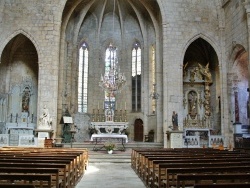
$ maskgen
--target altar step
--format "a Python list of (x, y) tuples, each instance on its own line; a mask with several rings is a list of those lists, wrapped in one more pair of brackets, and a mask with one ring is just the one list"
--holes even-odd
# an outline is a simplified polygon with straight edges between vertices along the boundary
[[(163, 148), (163, 144), (162, 143), (144, 142), (130, 142), (125, 144), (126, 151), (122, 151), (115, 149), (113, 153), (114, 154), (108, 154), (106, 150), (103, 147), (101, 150), (97, 151), (93, 151), (93, 147), (96, 145), (91, 142), (78, 143), (74, 142), (73, 144), (72, 142), (72, 148), (87, 148), (89, 151), (89, 163), (130, 163), (131, 161), (131, 156), (132, 148)], [(64, 146), (62, 147), (71, 147), (71, 143), (64, 143)], [(100, 144), (99, 144), (95, 147), (100, 148), (103, 146)], [(118, 145), (118, 148), (120, 148), (120, 145)]]
[[(126, 149), (139, 148), (163, 148), (163, 143), (147, 142), (140, 142), (130, 141), (124, 145)], [(84, 142), (82, 143), (78, 142), (75, 142), (71, 143), (63, 143), (63, 147), (81, 148), (86, 148), (90, 150), (93, 150), (95, 143), (93, 142)], [(96, 147), (98, 148), (102, 147), (103, 144), (97, 144)], [(118, 148), (122, 147), (121, 146), (121, 144), (117, 144)]]

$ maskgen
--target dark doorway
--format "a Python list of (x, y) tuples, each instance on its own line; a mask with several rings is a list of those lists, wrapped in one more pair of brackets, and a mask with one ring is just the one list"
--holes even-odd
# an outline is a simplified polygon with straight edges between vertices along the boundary
[(134, 123), (134, 141), (141, 141), (142, 143), (143, 139), (143, 121), (140, 119), (136, 119)]

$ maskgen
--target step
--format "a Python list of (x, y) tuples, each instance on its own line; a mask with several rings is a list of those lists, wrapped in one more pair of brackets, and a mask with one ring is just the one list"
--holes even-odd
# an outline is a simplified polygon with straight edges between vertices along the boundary
[[(100, 144), (97, 144), (95, 147), (95, 142), (85, 142), (81, 143), (77, 142), (72, 142), (74, 143), (63, 143), (63, 147), (82, 148), (87, 148), (89, 151), (89, 163), (131, 163), (131, 153), (133, 148), (163, 148), (163, 143), (147, 142), (130, 142), (125, 144), (125, 151), (121, 151), (116, 149), (114, 150), (113, 154), (108, 154), (106, 150), (102, 147), (104, 143)], [(100, 150), (96, 151), (92, 151), (94, 147), (99, 148), (103, 148)], [(121, 148), (122, 144), (117, 144), (117, 148)]]
[[(130, 143), (126, 143), (125, 146), (126, 150), (128, 148), (132, 149), (133, 148), (163, 148), (163, 143), (149, 142), (128, 142)], [(63, 143), (63, 147), (67, 147), (80, 148), (89, 148), (87, 149), (92, 150), (94, 148), (95, 144), (95, 142), (82, 142), (84, 143), (78, 142), (75, 142), (71, 143)], [(95, 146), (98, 148), (102, 147), (104, 145), (99, 143)], [(117, 144), (117, 145), (120, 149), (122, 146), (121, 144)]]

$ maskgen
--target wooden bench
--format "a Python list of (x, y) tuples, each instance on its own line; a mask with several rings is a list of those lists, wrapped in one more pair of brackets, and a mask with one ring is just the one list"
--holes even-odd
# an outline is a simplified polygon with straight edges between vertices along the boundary
[(35, 168), (39, 169), (48, 168), (55, 168), (59, 169), (59, 179), (62, 180), (63, 187), (67, 188), (65, 187), (71, 186), (70, 181), (69, 174), (68, 176), (67, 169), (67, 165), (63, 164), (55, 164), (37, 163), (14, 163), (4, 162), (0, 162), (0, 168), (3, 167), (7, 168), (11, 167), (16, 168)]
[(250, 187), (250, 183), (220, 183), (218, 184), (196, 184), (195, 183), (194, 188), (248, 188)]
[(15, 154), (17, 155), (0, 156), (0, 160), (8, 160), (13, 161), (19, 159), (20, 159), (20, 161), (24, 162), (28, 160), (32, 160), (34, 162), (60, 163), (71, 163), (69, 169), (68, 167), (68, 172), (72, 173), (71, 174), (71, 182), (75, 185), (78, 180), (83, 174), (85, 170), (85, 165), (81, 163), (84, 163), (82, 162), (79, 163), (79, 162), (75, 160), (76, 158), (75, 154), (70, 154), (54, 153), (48, 154), (34, 153), (30, 153), (32, 154), (24, 155)]
[(145, 163), (139, 167), (138, 166), (139, 170), (138, 173), (142, 178), (142, 179), (146, 180), (148, 175), (150, 175), (150, 172), (155, 171), (152, 169), (156, 169), (158, 164), (163, 163), (183, 162), (201, 163), (202, 162), (224, 162), (226, 159), (226, 162), (233, 162), (250, 161), (250, 158), (242, 157), (236, 158), (231, 156), (219, 157), (220, 158), (213, 156), (185, 156), (181, 157), (163, 156), (156, 156), (152, 157), (148, 157)]
[[(25, 167), (25, 165), (34, 168), (59, 168), (59, 179), (61, 178), (63, 181), (63, 187), (75, 186), (76, 184), (84, 173), (87, 168), (88, 164), (88, 149), (68, 148), (39, 148), (33, 147), (35, 148), (11, 147), (5, 147), (0, 149), (0, 166), (7, 167), (6, 164), (17, 165), (20, 167)], [(32, 161), (32, 163), (29, 162)]]
[(211, 166), (200, 168), (193, 167), (177, 168), (170, 168), (166, 169), (166, 176), (164, 179), (166, 179), (166, 181), (164, 180), (164, 185), (165, 183), (166, 187), (170, 187), (172, 185), (176, 185), (177, 181), (177, 175), (186, 174), (196, 173), (202, 174), (209, 173), (213, 174), (224, 173), (239, 173), (243, 172), (247, 173), (250, 172), (249, 167), (250, 166), (234, 166), (228, 165), (230, 166), (223, 165), (225, 166)]
[(21, 185), (30, 184), (34, 185), (37, 187), (47, 187), (52, 188), (52, 176), (48, 174), (1, 174), (0, 177), (0, 181), (4, 181), (5, 184), (9, 182), (9, 183), (16, 184), (23, 184)]
[(158, 177), (164, 177), (166, 172), (166, 169), (176, 167), (176, 168), (193, 167), (205, 167), (214, 165), (221, 166), (225, 166), (229, 165), (234, 166), (246, 165), (250, 165), (250, 161), (249, 159), (245, 161), (243, 159), (243, 161), (232, 159), (232, 161), (227, 159), (223, 160), (216, 160), (207, 158), (207, 159), (194, 160), (190, 159), (175, 160), (154, 160), (153, 163), (152, 167), (148, 168), (143, 178), (147, 185), (149, 183), (149, 179), (151, 178), (151, 182), (156, 182), (157, 177), (159, 181), (157, 182), (159, 183), (161, 178)]
[(0, 177), (3, 174), (21, 174), (19, 175), (26, 174), (38, 174), (36, 175), (44, 174), (48, 174), (52, 176), (52, 181), (51, 185), (55, 186), (57, 188), (61, 187), (62, 180), (59, 179), (59, 169), (55, 168), (33, 168), (15, 167), (0, 167)]
[(0, 183), (0, 188), (36, 188), (36, 186), (35, 185), (31, 185), (25, 184), (24, 185), (20, 184), (4, 183)]
[(179, 187), (185, 188), (186, 184), (184, 183), (188, 181), (188, 185), (190, 186), (190, 181), (194, 181), (193, 185), (196, 183), (200, 183), (204, 181), (205, 181), (205, 184), (209, 182), (207, 181), (210, 181), (210, 183), (218, 183), (216, 182), (221, 181), (223, 182), (228, 181), (228, 183), (240, 181), (241, 182), (250, 182), (250, 174), (248, 173), (235, 173), (231, 174), (178, 174), (177, 177), (177, 181), (176, 188), (181, 188)]

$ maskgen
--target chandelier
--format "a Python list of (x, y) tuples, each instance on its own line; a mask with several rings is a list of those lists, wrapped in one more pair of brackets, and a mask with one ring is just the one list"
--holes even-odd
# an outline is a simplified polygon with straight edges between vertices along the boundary
[[(124, 75), (120, 72), (120, 68), (118, 64), (117, 53), (117, 48), (112, 45), (112, 43), (110, 43), (109, 47), (106, 52), (105, 67), (105, 71), (104, 75), (101, 75), (101, 78), (99, 82), (99, 86), (107, 93), (109, 97), (112, 96), (114, 96), (121, 91), (126, 82), (126, 79)], [(113, 34), (114, 32), (114, 27), (115, 7), (115, 0), (113, 2), (114, 5), (113, 10)]]
[(117, 48), (112, 46), (112, 44), (110, 44), (108, 50), (108, 55), (106, 58), (105, 72), (104, 75), (101, 75), (101, 78), (99, 82), (99, 86), (108, 94), (112, 94), (112, 96), (115, 96), (118, 92), (119, 94), (126, 83), (126, 79), (123, 72), (122, 74), (120, 71), (120, 68), (118, 64), (117, 55), (116, 57)]

